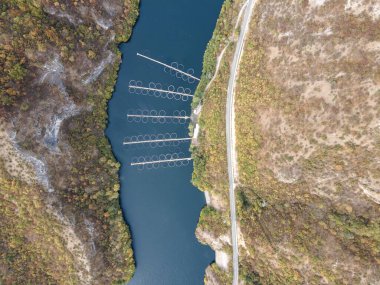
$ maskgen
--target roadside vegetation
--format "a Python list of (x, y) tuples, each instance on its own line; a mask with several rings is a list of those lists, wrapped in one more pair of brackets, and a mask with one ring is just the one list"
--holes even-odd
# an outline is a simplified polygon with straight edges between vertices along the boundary
[[(192, 180), (193, 184), (201, 190), (209, 193), (212, 202), (202, 210), (197, 230), (197, 234), (201, 241), (210, 244), (217, 243), (224, 246), (215, 250), (222, 250), (231, 255), (230, 245), (221, 240), (221, 236), (230, 236), (228, 189), (227, 159), (226, 152), (225, 114), (227, 90), (230, 68), (237, 33), (233, 29), (236, 23), (237, 17), (244, 1), (232, 1), (226, 0), (223, 5), (213, 36), (208, 45), (204, 56), (202, 77), (196, 91), (192, 105), (194, 109), (201, 103), (202, 111), (198, 121), (200, 129), (197, 145), (193, 145), (191, 149), (194, 162), (194, 170)], [(205, 284), (230, 284), (232, 279), (231, 261), (228, 271), (220, 268), (216, 264), (212, 264), (206, 271)], [(221, 61), (218, 75), (210, 86), (208, 90), (204, 90), (216, 72), (217, 58), (225, 47), (227, 48)], [(204, 240), (199, 232), (209, 233), (214, 240)]]
[(194, 162), (193, 184), (203, 191), (218, 191), (219, 194), (226, 195), (227, 183), (228, 179), (226, 165), (227, 165), (226, 154), (225, 119), (224, 115), (225, 109), (226, 92), (230, 66), (229, 61), (233, 51), (232, 45), (229, 46), (221, 63), (218, 76), (207, 92), (205, 92), (206, 86), (214, 75), (218, 56), (231, 40), (234, 35), (233, 29), (242, 1), (233, 1), (227, 0), (224, 3), (211, 40), (208, 44), (204, 57), (202, 75), (201, 80), (197, 88), (193, 102), (193, 109), (202, 104), (202, 112), (199, 121), (200, 128), (199, 141), (199, 146), (192, 147)]
[(198, 84), (192, 104), (193, 108), (197, 107), (202, 100), (205, 95), (205, 89), (207, 85), (214, 75), (216, 68), (216, 62), (217, 58), (225, 46), (229, 43), (233, 36), (232, 31), (235, 24), (234, 21), (237, 16), (239, 9), (240, 1), (225, 0), (220, 13), (212, 38), (209, 42), (206, 49), (203, 60), (203, 67), (201, 79), (200, 83)]

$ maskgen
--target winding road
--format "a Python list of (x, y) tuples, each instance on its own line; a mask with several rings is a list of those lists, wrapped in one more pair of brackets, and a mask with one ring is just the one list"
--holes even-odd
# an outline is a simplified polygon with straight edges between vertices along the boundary
[(249, 29), (249, 23), (257, 0), (248, 0), (248, 4), (245, 11), (240, 33), (236, 47), (231, 68), (230, 76), (228, 85), (226, 111), (226, 128), (227, 150), (228, 171), (229, 183), (230, 214), (231, 216), (231, 236), (233, 251), (233, 285), (238, 285), (239, 273), (239, 264), (238, 239), (236, 213), (235, 188), (237, 184), (237, 159), (235, 141), (235, 129), (234, 96), (239, 66), (243, 52), (246, 36)]

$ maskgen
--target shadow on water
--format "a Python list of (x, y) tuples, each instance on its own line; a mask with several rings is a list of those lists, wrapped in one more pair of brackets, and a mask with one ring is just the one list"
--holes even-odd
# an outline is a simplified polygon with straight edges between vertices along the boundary
[(205, 269), (215, 258), (214, 252), (209, 247), (199, 244), (194, 233), (201, 209), (205, 203), (204, 194), (191, 185), (192, 163), (188, 166), (138, 170), (130, 165), (134, 157), (144, 156), (156, 158), (163, 154), (183, 153), (184, 157), (189, 157), (189, 142), (159, 147), (132, 147), (122, 146), (125, 137), (153, 134), (175, 133), (179, 137), (188, 137), (187, 124), (179, 124), (175, 122), (156, 123), (152, 122), (128, 120), (127, 113), (142, 110), (164, 110), (168, 116), (177, 111), (184, 111), (190, 115), (190, 101), (176, 100), (161, 96), (149, 96), (149, 93), (137, 92), (129, 88), (130, 80), (134, 83), (138, 81), (141, 86), (151, 86), (167, 88), (171, 85), (192, 94), (196, 87), (196, 81), (192, 83), (172, 74), (162, 66), (136, 55), (140, 53), (166, 63), (176, 62), (179, 69), (194, 71), (194, 76), (200, 77), (204, 52), (212, 34), (223, 0), (141, 0), (140, 16), (129, 42), (120, 46), (123, 56), (114, 94), (109, 103), (109, 123), (106, 133), (111, 142), (114, 154), (121, 165), (120, 175), (121, 187), (121, 204), (125, 218), (131, 229), (136, 265), (136, 272), (129, 284), (134, 285), (187, 284), (191, 285), (203, 283)]

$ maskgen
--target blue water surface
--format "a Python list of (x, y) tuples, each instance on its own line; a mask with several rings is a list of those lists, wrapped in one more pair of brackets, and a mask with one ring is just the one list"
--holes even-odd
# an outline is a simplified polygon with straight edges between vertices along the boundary
[(165, 110), (169, 116), (176, 110), (184, 110), (190, 115), (190, 101), (173, 100), (130, 92), (128, 85), (131, 80), (140, 81), (144, 87), (151, 82), (159, 83), (164, 87), (170, 86), (190, 88), (193, 94), (197, 82), (192, 84), (165, 71), (163, 67), (137, 56), (137, 52), (167, 63), (176, 62), (183, 65), (184, 70), (193, 69), (195, 76), (200, 77), (204, 52), (212, 34), (223, 0), (141, 0), (140, 16), (129, 42), (120, 46), (123, 56), (114, 94), (109, 104), (109, 123), (106, 133), (111, 142), (114, 153), (121, 166), (120, 174), (121, 186), (121, 204), (125, 218), (131, 229), (136, 265), (136, 272), (129, 285), (170, 285), (203, 284), (205, 268), (215, 259), (214, 253), (209, 247), (201, 245), (197, 240), (194, 233), (201, 209), (205, 203), (204, 195), (191, 184), (192, 163), (187, 167), (161, 168), (154, 170), (140, 170), (129, 165), (134, 157), (183, 152), (185, 156), (190, 156), (188, 151), (189, 143), (183, 143), (177, 146), (155, 148), (149, 147), (127, 147), (122, 144), (126, 136), (167, 133), (177, 133), (179, 137), (187, 137), (187, 124), (166, 123), (162, 124), (128, 122), (126, 114), (140, 109), (155, 110)]

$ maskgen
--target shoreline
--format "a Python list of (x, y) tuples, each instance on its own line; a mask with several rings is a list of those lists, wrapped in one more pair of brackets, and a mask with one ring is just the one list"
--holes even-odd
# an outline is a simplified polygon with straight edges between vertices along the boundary
[(111, 149), (112, 155), (114, 159), (119, 165), (117, 173), (117, 183), (119, 187), (118, 194), (118, 204), (120, 208), (121, 214), (121, 218), (129, 234), (129, 240), (130, 248), (132, 252), (132, 267), (133, 271), (132, 272), (129, 280), (125, 280), (126, 284), (130, 282), (135, 274), (136, 269), (136, 265), (135, 252), (133, 246), (133, 238), (131, 229), (125, 215), (125, 212), (121, 204), (121, 181), (120, 176), (121, 162), (117, 159), (112, 146), (111, 141), (106, 132), (109, 126), (109, 103), (113, 96), (116, 89), (116, 84), (118, 79), (120, 75), (120, 68), (123, 62), (123, 54), (121, 50), (121, 45), (127, 43), (132, 39), (134, 28), (138, 22), (140, 17), (140, 12), (141, 0), (134, 0), (137, 4), (137, 15), (132, 21), (133, 23), (126, 22), (126, 24), (130, 24), (130, 31), (129, 35), (119, 35), (119, 38), (115, 38), (116, 46), (116, 53), (119, 58), (118, 63), (117, 61), (112, 64), (113, 68), (116, 69), (116, 75), (113, 80), (113, 88), (110, 96), (107, 100), (106, 105), (106, 117), (107, 123), (103, 129), (104, 135)]
[[(192, 106), (192, 111), (194, 115), (194, 120), (192, 120), (190, 128), (189, 127), (190, 133), (193, 137), (192, 143), (190, 147), (192, 155), (195, 160), (200, 159), (194, 155), (194, 154), (199, 145), (199, 141), (198, 137), (201, 132), (199, 122), (199, 118), (201, 115), (205, 93), (209, 91), (210, 88), (219, 74), (220, 69), (230, 47), (236, 43), (235, 34), (242, 20), (243, 13), (247, 7), (248, 1), (241, 2), (241, 3), (233, 24), (228, 32), (221, 31), (226, 40), (221, 40), (218, 37), (218, 26), (215, 28), (213, 36), (210, 41), (204, 55), (204, 64), (208, 63), (210, 66), (210, 59), (208, 58), (215, 47), (218, 46), (218, 53), (213, 55), (214, 57), (213, 61), (212, 74), (208, 73), (209, 66), (204, 66), (200, 83), (197, 88)], [(232, 247), (232, 243), (230, 239), (222, 240), (222, 236), (218, 236), (215, 241), (225, 246), (221, 248), (212, 248), (215, 252), (215, 264), (232, 280), (231, 271), (228, 269), (231, 267), (232, 255), (223, 249), (227, 245)], [(204, 194), (206, 202), (205, 207), (210, 207), (216, 209), (220, 214), (228, 210), (223, 207), (223, 202), (220, 197), (217, 196), (213, 198), (211, 192), (206, 190), (201, 190)], [(224, 25), (220, 22), (229, 15), (223, 14), (223, 7), (219, 16), (217, 25)], [(206, 277), (212, 280), (212, 274), (218, 274), (218, 272), (206, 273)], [(193, 178), (197, 166), (195, 162), (193, 173)], [(225, 1), (223, 5), (227, 5)]]

